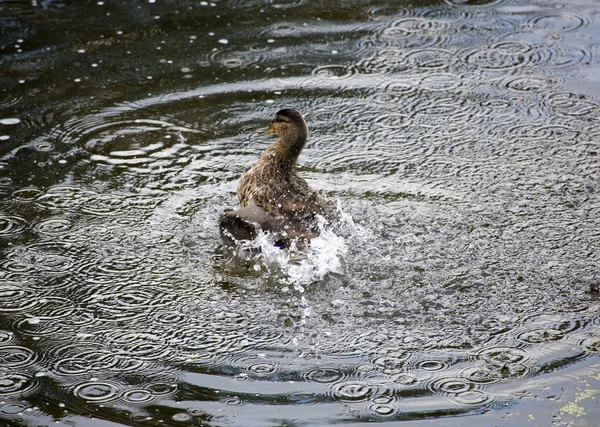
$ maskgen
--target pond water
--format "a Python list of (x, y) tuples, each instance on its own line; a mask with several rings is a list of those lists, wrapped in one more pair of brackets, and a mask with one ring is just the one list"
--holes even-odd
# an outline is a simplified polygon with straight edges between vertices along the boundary
[[(256, 426), (360, 425), (372, 421), (415, 426), (552, 425), (595, 425), (600, 416), (600, 271), (600, 3), (596, 1), (441, 0), (429, 1), (334, 1), (280, 0), (81, 2), (66, 0), (0, 1), (0, 425), (154, 426), (159, 425)], [(300, 160), (301, 175), (338, 205), (343, 218), (336, 224), (326, 224), (303, 261), (290, 261), (286, 253), (263, 242), (263, 254), (247, 262), (231, 260), (220, 247), (217, 219), (222, 210), (237, 207), (236, 182), (274, 139), (256, 135), (280, 108), (296, 108), (304, 114), (312, 134)]]

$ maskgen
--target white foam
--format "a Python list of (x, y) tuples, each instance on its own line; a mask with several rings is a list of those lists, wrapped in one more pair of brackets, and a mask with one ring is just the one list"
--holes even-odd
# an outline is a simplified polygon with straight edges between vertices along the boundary
[[(329, 224), (325, 218), (318, 217), (319, 236), (312, 239), (309, 246), (302, 251), (283, 249), (276, 247), (271, 237), (261, 231), (253, 242), (255, 246), (260, 246), (260, 259), (269, 271), (276, 270), (283, 273), (282, 284), (290, 286), (296, 291), (303, 292), (306, 286), (322, 279), (329, 273), (344, 273), (343, 260), (348, 251), (348, 245), (345, 238), (339, 232), (340, 226), (350, 226), (351, 230), (357, 227), (353, 222), (350, 216), (342, 213), (341, 218), (338, 224)], [(292, 247), (296, 246), (293, 242)]]

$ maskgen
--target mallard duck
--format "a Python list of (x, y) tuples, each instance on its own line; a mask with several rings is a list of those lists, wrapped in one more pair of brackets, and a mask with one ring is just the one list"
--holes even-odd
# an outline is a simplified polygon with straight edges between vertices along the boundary
[(288, 247), (294, 238), (299, 248), (318, 235), (317, 214), (329, 220), (336, 219), (335, 206), (313, 190), (303, 178), (298, 175), (296, 167), (298, 158), (307, 140), (308, 128), (304, 119), (298, 111), (291, 109), (283, 109), (277, 112), (268, 129), (256, 131), (260, 134), (277, 134), (280, 139), (269, 147), (252, 167), (243, 175), (238, 184), (237, 193), (241, 205), (240, 209), (222, 213), (219, 221), (221, 237), (226, 246), (231, 249), (240, 240), (253, 240), (260, 229), (272, 235), (277, 246)]

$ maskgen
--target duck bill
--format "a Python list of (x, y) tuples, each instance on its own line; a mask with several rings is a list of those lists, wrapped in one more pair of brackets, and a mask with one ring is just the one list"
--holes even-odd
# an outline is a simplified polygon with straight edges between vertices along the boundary
[(275, 131), (272, 127), (268, 127), (270, 128), (266, 130), (260, 130), (260, 129), (256, 131), (258, 134), (262, 135), (267, 134), (271, 134), (275, 133)]

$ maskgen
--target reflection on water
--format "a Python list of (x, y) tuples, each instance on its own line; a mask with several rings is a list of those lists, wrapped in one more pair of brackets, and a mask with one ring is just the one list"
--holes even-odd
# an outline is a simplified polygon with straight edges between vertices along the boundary
[[(451, 415), (473, 414), (473, 425), (493, 425), (502, 415), (526, 422), (506, 410), (530, 414), (542, 425), (565, 425), (577, 415), (597, 420), (593, 397), (598, 388), (599, 314), (597, 291), (599, 258), (600, 90), (600, 9), (595, 2), (446, 1), (395, 2), (242, 1), (190, 2), (180, 1), (124, 4), (57, 1), (1, 3), (0, 195), (0, 419), (16, 425), (85, 425), (89, 417), (127, 425), (299, 425), (396, 420), (447, 422)], [(282, 107), (293, 107), (304, 113), (312, 133), (300, 160), (302, 175), (339, 204), (344, 220), (326, 225), (305, 259), (295, 260), (264, 242), (261, 257), (234, 263), (219, 250), (217, 219), (222, 210), (236, 205), (235, 184), (271, 141), (252, 136)]]

